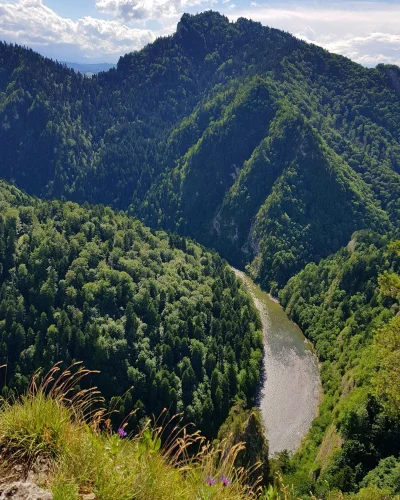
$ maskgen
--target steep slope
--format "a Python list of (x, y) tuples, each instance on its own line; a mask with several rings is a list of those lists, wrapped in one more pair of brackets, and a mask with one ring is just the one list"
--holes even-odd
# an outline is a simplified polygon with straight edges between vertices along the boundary
[[(157, 165), (160, 161), (158, 144), (174, 124), (190, 113), (206, 91), (231, 79), (232, 72), (246, 75), (246, 69), (259, 48), (254, 42), (261, 43), (266, 57), (263, 67), (272, 68), (280, 53), (288, 54), (300, 43), (278, 30), (265, 29), (258, 23), (250, 23), (244, 19), (232, 25), (224, 16), (209, 12), (196, 16), (184, 15), (174, 36), (159, 39), (139, 52), (128, 54), (120, 59), (116, 68), (88, 79), (64, 67), (18, 46), (0, 44), (0, 57), (2, 72), (0, 81), (2, 124), (0, 140), (12, 145), (10, 158), (6, 157), (2, 164), (2, 176), (12, 179), (33, 194), (55, 196), (68, 195), (79, 201), (108, 202), (125, 209), (132, 200), (132, 194), (139, 185), (138, 196), (143, 197), (158, 170)], [(36, 142), (42, 138), (56, 135), (55, 144), (49, 144), (42, 153)], [(26, 150), (35, 147), (33, 157), (26, 156)], [(63, 143), (69, 148), (68, 155), (63, 155)], [(238, 61), (230, 60), (235, 53)], [(89, 151), (93, 152), (90, 158), (85, 154)], [(222, 67), (227, 61), (227, 69)]]
[[(353, 230), (368, 227), (384, 232), (391, 226), (397, 231), (400, 218), (400, 107), (395, 68), (383, 66), (371, 70), (296, 39), (290, 35), (244, 19), (231, 23), (224, 17), (212, 11), (193, 16), (184, 14), (174, 35), (160, 39), (138, 52), (122, 56), (116, 68), (88, 79), (22, 48), (3, 44), (0, 48), (1, 71), (0, 80), (0, 141), (9, 145), (0, 163), (0, 175), (37, 195), (49, 197), (64, 196), (75, 201), (101, 202), (132, 211), (152, 226), (176, 230), (215, 247), (238, 265), (252, 264), (253, 273), (268, 288), (280, 286), (305, 263), (328, 255), (350, 238)], [(307, 172), (306, 161), (291, 142), (291, 130), (278, 120), (279, 111), (302, 119), (306, 124), (304, 134), (313, 136), (313, 147), (306, 153), (321, 159), (323, 167), (313, 166), (313, 175)], [(283, 205), (278, 211), (284, 219), (287, 215), (296, 226), (284, 232), (280, 225), (269, 223), (271, 201), (286, 198), (288, 161), (296, 163), (297, 178), (291, 177), (294, 195), (289, 215)], [(345, 183), (335, 207), (306, 201), (315, 191), (328, 198), (333, 181), (336, 186)], [(292, 245), (286, 233), (293, 230), (309, 234), (302, 240), (298, 255), (291, 256)], [(333, 220), (336, 208), (335, 232), (339, 234), (323, 244), (321, 232)], [(271, 249), (289, 257), (288, 269), (279, 257), (273, 264), (266, 257)], [(244, 188), (243, 182), (252, 182), (251, 194), (237, 198)], [(272, 161), (273, 172), (266, 184), (264, 174)], [(327, 171), (338, 180), (326, 182)], [(271, 148), (272, 159), (264, 152)], [(275, 138), (282, 135), (280, 146)], [(314, 222), (310, 233), (310, 216)]]
[[(255, 77), (248, 85), (231, 92), (223, 98), (218, 97), (201, 109), (189, 123), (185, 123), (183, 129), (174, 133), (168, 144), (167, 157), (173, 158), (176, 151), (182, 150), (182, 144), (188, 140), (194, 144), (177, 162), (177, 166), (171, 171), (167, 171), (151, 189), (144, 209), (153, 223), (173, 228), (178, 227), (182, 233), (191, 234), (205, 242), (210, 231), (211, 221), (227, 190), (232, 185), (243, 163), (267, 133), (270, 121), (276, 110), (276, 104), (270, 95), (268, 87), (263, 80)], [(251, 123), (255, 126), (243, 131), (243, 123)], [(202, 131), (200, 122), (208, 124)], [(205, 115), (212, 105), (214, 108), (212, 112)], [(157, 219), (158, 213), (162, 216)]]
[[(318, 260), (346, 243), (354, 230), (368, 228), (384, 232), (393, 228), (389, 216), (375, 196), (373, 187), (352, 169), (346, 161), (332, 150), (295, 106), (277, 97), (277, 92), (270, 92), (266, 81), (256, 78), (247, 84), (245, 93), (237, 92), (232, 104), (225, 107), (219, 120), (213, 121), (200, 138), (172, 171), (164, 175), (151, 190), (145, 208), (151, 223), (178, 229), (182, 234), (190, 234), (205, 244), (214, 247), (238, 266), (252, 261), (250, 272), (267, 288), (274, 292), (309, 261)], [(179, 140), (184, 130), (173, 136), (173, 147), (179, 150)], [(255, 126), (245, 130), (237, 124), (250, 123)], [(195, 116), (193, 122), (200, 120)]]
[[(392, 389), (398, 398), (397, 376), (399, 349), (399, 301), (384, 285), (388, 276), (393, 276), (400, 271), (399, 244), (388, 244), (388, 238), (367, 232), (357, 233), (348, 246), (318, 264), (311, 264), (290, 280), (279, 296), (290, 317), (298, 323), (315, 347), (320, 361), (324, 393), (319, 413), (301, 449), (295, 456), (291, 466), (286, 468), (287, 480), (295, 484), (298, 494), (305, 497), (313, 490), (318, 497), (328, 497), (328, 491), (339, 489), (344, 492), (356, 491), (361, 487), (372, 487), (360, 498), (392, 498), (400, 492), (395, 480), (400, 438), (399, 409), (388, 396)], [(390, 362), (395, 362), (389, 377), (384, 378), (385, 388), (380, 384)], [(382, 488), (380, 495), (373, 491), (373, 484)]]
[(136, 408), (131, 424), (138, 423), (144, 415), (159, 414), (164, 407), (172, 414), (183, 411), (186, 419), (197, 424), (207, 436), (214, 436), (237, 396), (252, 404), (258, 384), (262, 352), (262, 341), (258, 316), (247, 294), (222, 258), (187, 240), (161, 232), (153, 233), (139, 222), (102, 206), (82, 207), (70, 202), (42, 202), (30, 199), (14, 188), (0, 183), (0, 365), (7, 365), (5, 388), (23, 391), (31, 375), (39, 368), (46, 370), (59, 361), (68, 364), (80, 359), (88, 368), (102, 370), (95, 379), (112, 409), (120, 409), (124, 415)]
[(275, 183), (268, 197), (254, 218), (253, 229), (250, 237), (260, 250), (252, 264), (251, 271), (266, 286), (274, 292), (286, 283), (290, 276), (301, 269), (308, 261), (316, 261), (346, 243), (350, 234), (357, 229), (368, 228), (384, 231), (391, 227), (388, 216), (374, 199), (372, 191), (368, 185), (354, 173), (345, 161), (338, 156), (326, 145), (303, 119), (289, 125), (295, 128), (294, 133), (283, 132), (292, 139), (284, 148), (291, 153), (284, 163), (280, 158), (279, 165), (286, 167)]

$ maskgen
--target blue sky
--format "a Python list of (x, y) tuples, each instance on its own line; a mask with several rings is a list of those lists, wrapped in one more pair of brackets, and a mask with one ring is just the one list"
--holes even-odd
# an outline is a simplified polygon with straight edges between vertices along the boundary
[(56, 59), (77, 62), (116, 62), (121, 54), (139, 49), (159, 36), (172, 33), (183, 12), (195, 13), (210, 9), (216, 10), (226, 15), (233, 21), (240, 17), (251, 18), (267, 25), (288, 31), (305, 40), (320, 45), (333, 52), (340, 53), (366, 66), (374, 66), (380, 62), (400, 64), (400, 0), (367, 1), (321, 0), (214, 0), (0, 0), (0, 39), (29, 46), (45, 55)]

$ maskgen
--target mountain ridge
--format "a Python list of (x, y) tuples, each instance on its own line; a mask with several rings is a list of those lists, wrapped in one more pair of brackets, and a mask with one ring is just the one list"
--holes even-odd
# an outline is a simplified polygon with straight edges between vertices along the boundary
[[(257, 388), (262, 351), (259, 322), (253, 306), (222, 258), (191, 240), (213, 248), (238, 267), (244, 268), (269, 292), (280, 297), (281, 303), (313, 342), (320, 362), (324, 393), (319, 414), (303, 444), (292, 460), (283, 452), (270, 463), (294, 484), (296, 495), (365, 500), (383, 500), (400, 492), (395, 483), (398, 466), (398, 395), (396, 381), (397, 360), (399, 257), (398, 240), (400, 232), (400, 129), (399, 68), (385, 65), (370, 70), (280, 31), (242, 18), (235, 22), (212, 11), (182, 17), (175, 34), (157, 40), (140, 51), (121, 56), (116, 68), (89, 78), (20, 46), (0, 43), (0, 143), (5, 145), (0, 161), (0, 192), (0, 364), (9, 362), (8, 381), (14, 388), (23, 390), (33, 369), (60, 360), (83, 359), (88, 365), (108, 367), (100, 378), (107, 400), (125, 413), (136, 410), (133, 423), (140, 425), (145, 415), (166, 405), (174, 412), (180, 410), (212, 438), (233, 404), (239, 403), (229, 418), (236, 430), (242, 425), (241, 405), (251, 405)], [(133, 393), (119, 398), (133, 384)]]
[[(151, 227), (161, 227), (194, 237), (204, 244), (215, 247), (238, 266), (250, 265), (254, 277), (269, 289), (283, 286), (289, 275), (277, 261), (273, 273), (263, 272), (270, 264), (257, 263), (268, 253), (265, 232), (277, 241), (277, 250), (293, 261), (292, 273), (299, 271), (306, 263), (328, 255), (350, 239), (352, 231), (366, 227), (360, 216), (354, 213), (355, 224), (338, 227), (338, 237), (323, 249), (312, 245), (303, 255), (294, 256), (290, 238), (275, 227), (262, 225), (255, 209), (229, 204), (233, 199), (229, 193), (239, 173), (253, 164), (252, 155), (269, 136), (290, 133), (278, 120), (270, 131), (271, 121), (281, 108), (289, 115), (301, 115), (326, 147), (320, 150), (327, 163), (342, 161), (340, 170), (351, 172), (352, 186), (381, 211), (383, 230), (398, 230), (400, 215), (400, 103), (393, 82), (395, 69), (381, 66), (376, 69), (364, 68), (346, 59), (299, 40), (288, 34), (242, 18), (234, 23), (217, 13), (210, 11), (196, 15), (183, 15), (175, 34), (157, 40), (141, 50), (121, 57), (116, 68), (87, 79), (24, 49), (2, 44), (0, 50), (2, 65), (0, 112), (0, 140), (10, 145), (1, 165), (0, 174), (33, 194), (44, 197), (64, 197), (81, 202), (104, 203), (140, 216)], [(270, 194), (262, 179), (269, 159), (258, 156), (259, 168), (251, 172), (260, 190), (257, 196), (259, 209)], [(227, 229), (234, 219), (234, 226), (220, 237), (217, 229), (221, 224)], [(227, 221), (220, 219), (235, 207), (237, 213)], [(307, 230), (300, 216), (297, 232)], [(283, 150), (276, 150), (277, 161), (286, 154)], [(317, 183), (319, 179), (309, 177), (308, 182)]]
[[(183, 15), (174, 35), (160, 39), (141, 50), (121, 57), (116, 68), (85, 81), (80, 76), (67, 73), (54, 63), (46, 69), (55, 73), (60, 100), (49, 107), (52, 97), (39, 79), (31, 83), (24, 78), (26, 59), (32, 55), (2, 44), (3, 55), (11, 51), (15, 58), (14, 68), (20, 62), (18, 78), (9, 60), (9, 77), (3, 76), (2, 87), (5, 91), (1, 107), (3, 118), (2, 138), (12, 144), (3, 166), (3, 177), (40, 196), (65, 196), (76, 201), (102, 202), (137, 213), (150, 225), (176, 230), (195, 237), (205, 244), (215, 241), (218, 249), (224, 253), (224, 242), (219, 241), (218, 233), (209, 234), (213, 224), (217, 226), (226, 206), (225, 195), (232, 187), (232, 178), (238, 175), (261, 141), (268, 136), (269, 121), (278, 108), (287, 106), (307, 119), (314, 130), (359, 176), (359, 191), (366, 182), (372, 190), (373, 203), (380, 205), (397, 229), (400, 186), (400, 149), (399, 142), (400, 104), (393, 88), (394, 69), (382, 66), (373, 70), (364, 68), (348, 60), (296, 39), (290, 35), (242, 18), (234, 23), (217, 13), (211, 11), (197, 15)], [(235, 230), (231, 240), (243, 242), (224, 256), (235, 255), (235, 264), (248, 265), (263, 252), (251, 251), (264, 245), (255, 231), (250, 235), (236, 234)], [(23, 144), (33, 146), (34, 150), (21, 149), (21, 120), (16, 116), (25, 118), (24, 129), (28, 126), (31, 131)], [(256, 213), (245, 213), (239, 226), (255, 227)], [(267, 288), (276, 282), (281, 286), (285, 283), (270, 276), (259, 276), (255, 275)], [(320, 258), (320, 252), (313, 248), (310, 255), (295, 266), (297, 272), (307, 261)], [(199, 226), (195, 227), (204, 208), (210, 213)], [(62, 87), (63, 74), (72, 80), (70, 89)], [(47, 64), (45, 59), (35, 56), (36, 64)], [(163, 186), (175, 178), (173, 190)], [(347, 229), (341, 243), (352, 236)], [(50, 95), (48, 105), (39, 96)], [(170, 200), (161, 200), (167, 191)], [(260, 197), (268, 196), (268, 188)], [(8, 84), (16, 77), (12, 87)]]

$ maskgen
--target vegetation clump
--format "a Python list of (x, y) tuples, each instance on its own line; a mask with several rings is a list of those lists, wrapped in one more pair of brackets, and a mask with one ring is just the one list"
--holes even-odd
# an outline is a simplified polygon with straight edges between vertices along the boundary
[(228, 447), (227, 442), (221, 442), (219, 448), (212, 448), (198, 432), (189, 433), (188, 429), (174, 424), (168, 436), (164, 436), (167, 427), (147, 421), (138, 433), (112, 432), (106, 409), (99, 406), (101, 399), (96, 388), (77, 392), (73, 389), (92, 373), (77, 364), (62, 372), (57, 364), (38, 384), (36, 376), (26, 394), (19, 398), (9, 401), (3, 399), (0, 404), (0, 450), (2, 458), (0, 466), (0, 482), (9, 481), (17, 478), (24, 479), (39, 459), (47, 464), (46, 472), (38, 481), (42, 487), (51, 490), (55, 500), (79, 500), (82, 495), (94, 493), (97, 500), (146, 500), (162, 498), (190, 500), (194, 498), (227, 499), (257, 498), (260, 492), (255, 480), (250, 486), (245, 470), (234, 467), (235, 458), (243, 447), (242, 443)]

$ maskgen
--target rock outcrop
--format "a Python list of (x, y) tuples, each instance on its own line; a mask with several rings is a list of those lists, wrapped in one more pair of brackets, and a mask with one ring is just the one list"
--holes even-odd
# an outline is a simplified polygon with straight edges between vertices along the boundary
[(0, 500), (3, 500), (11, 498), (15, 500), (53, 500), (53, 496), (51, 492), (45, 490), (40, 488), (35, 484), (31, 482), (24, 482), (19, 481), (0, 485)]

